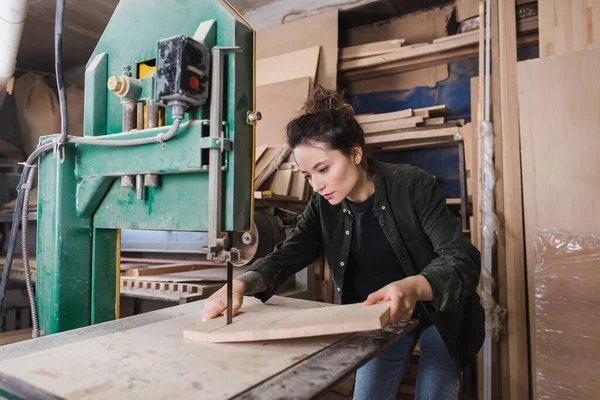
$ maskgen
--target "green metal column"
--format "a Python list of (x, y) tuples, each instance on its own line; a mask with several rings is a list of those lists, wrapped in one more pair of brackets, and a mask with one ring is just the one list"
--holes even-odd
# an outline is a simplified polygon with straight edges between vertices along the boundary
[(92, 238), (92, 286), (91, 309), (91, 323), (94, 324), (114, 320), (118, 315), (118, 308), (117, 310), (119, 292), (117, 290), (117, 286), (119, 282), (119, 276), (116, 271), (119, 265), (118, 260), (120, 256), (119, 247), (119, 239), (118, 230), (114, 229), (100, 229), (94, 228)]
[(41, 159), (40, 166), (38, 192), (38, 225), (36, 271), (36, 298), (38, 309), (40, 328), (45, 334), (49, 334), (85, 326), (90, 324), (90, 285), (91, 273), (90, 218), (78, 218), (76, 211), (75, 146), (67, 143), (64, 147), (64, 160), (49, 154)]

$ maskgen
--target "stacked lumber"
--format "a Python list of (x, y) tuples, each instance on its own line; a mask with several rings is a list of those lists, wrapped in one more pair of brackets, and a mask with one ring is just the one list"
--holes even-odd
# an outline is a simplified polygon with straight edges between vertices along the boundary
[(437, 106), (415, 109), (408, 109), (387, 113), (358, 115), (355, 117), (362, 127), (365, 134), (365, 141), (367, 145), (378, 145), (402, 142), (403, 141), (434, 141), (441, 138), (453, 140), (454, 135), (459, 132), (457, 127), (464, 125), (464, 120), (447, 120), (448, 114), (448, 108), (444, 105), (437, 105)]
[[(346, 81), (353, 81), (404, 72), (433, 66), (445, 63), (477, 53), (478, 49), (478, 37), (477, 32), (468, 32), (432, 40), (431, 42), (400, 46), (390, 50), (386, 53), (348, 60), (342, 60), (339, 64), (338, 70)], [(367, 48), (371, 45), (362, 45), (364, 54), (368, 54)]]
[(307, 181), (299, 170), (296, 164), (291, 162), (285, 162), (292, 150), (286, 145), (264, 145), (257, 148), (255, 162), (256, 160), (255, 175), (255, 198), (288, 201), (307, 201), (310, 195), (310, 186)]
[[(476, 30), (435, 39), (430, 42), (398, 47), (394, 50), (387, 53), (350, 60), (346, 60), (339, 63), (339, 72), (344, 80), (349, 82), (379, 77), (436, 66), (457, 60), (476, 56), (478, 54), (479, 38)], [(519, 37), (518, 43), (522, 45), (537, 42), (537, 34)]]

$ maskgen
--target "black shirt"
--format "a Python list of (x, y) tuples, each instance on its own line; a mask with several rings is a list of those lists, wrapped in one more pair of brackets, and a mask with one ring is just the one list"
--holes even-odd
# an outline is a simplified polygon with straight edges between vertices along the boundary
[[(372, 293), (392, 282), (406, 278), (406, 274), (399, 261), (377, 218), (373, 213), (373, 195), (361, 203), (350, 203), (353, 216), (352, 236), (348, 263), (344, 278), (344, 290), (342, 296), (342, 304), (361, 303)], [(431, 324), (422, 303), (418, 302), (413, 313), (413, 318), (421, 319), (420, 326)]]

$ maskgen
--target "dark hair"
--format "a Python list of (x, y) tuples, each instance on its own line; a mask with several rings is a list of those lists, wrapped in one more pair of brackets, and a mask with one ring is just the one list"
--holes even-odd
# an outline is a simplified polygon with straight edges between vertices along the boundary
[(374, 162), (366, 155), (364, 133), (362, 128), (354, 117), (354, 111), (351, 105), (346, 102), (342, 93), (324, 88), (320, 85), (316, 85), (309, 95), (301, 111), (300, 115), (289, 122), (286, 128), (288, 146), (292, 149), (302, 144), (317, 143), (325, 144), (328, 149), (338, 150), (350, 157), (354, 148), (358, 146), (362, 149), (363, 155), (360, 165), (366, 172), (369, 179), (373, 179), (377, 172)]

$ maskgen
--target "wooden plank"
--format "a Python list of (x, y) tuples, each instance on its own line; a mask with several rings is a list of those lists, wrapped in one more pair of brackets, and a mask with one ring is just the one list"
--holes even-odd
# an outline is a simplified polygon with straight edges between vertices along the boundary
[[(504, 225), (504, 197), (502, 159), (503, 155), (502, 140), (503, 131), (501, 114), (500, 85), (500, 73), (491, 74), (491, 101), (492, 107), (490, 116), (493, 123), (495, 152), (494, 163), (496, 182), (495, 192), (496, 196), (496, 213), (500, 221), (500, 226), (496, 241), (497, 264), (495, 277), (496, 281), (498, 303), (502, 308), (507, 308), (506, 259)], [(505, 332), (500, 339), (499, 343), (492, 343), (492, 360), (500, 360), (500, 369), (497, 363), (492, 362), (493, 399), (511, 400), (510, 385), (510, 367), (508, 347), (508, 336)], [(498, 0), (491, 0), (491, 71), (499, 71), (501, 54), (499, 45), (500, 37), (499, 31)], [(484, 109), (482, 101), (481, 106), (482, 119)], [(480, 88), (483, 88), (483, 75), (481, 83)], [(480, 227), (483, 221), (480, 217)], [(483, 89), (479, 90), (483, 95)], [(482, 158), (479, 165), (482, 165)]]
[(294, 171), (292, 177), (292, 181), (289, 195), (297, 198), (302, 201), (306, 201), (307, 200), (305, 196), (306, 192), (306, 186), (308, 185), (308, 181), (300, 171)]
[[(529, 382), (527, 326), (526, 274), (523, 225), (523, 213), (521, 175), (521, 161), (519, 119), (519, 108), (517, 84), (517, 54), (516, 11), (515, 0), (498, 1), (498, 20), (499, 32), (501, 119), (503, 128), (502, 137), (502, 170), (504, 181), (504, 226), (506, 265), (505, 271), (506, 277), (505, 285), (507, 298), (507, 306), (509, 381), (510, 398), (526, 398), (529, 394)], [(524, 113), (529, 113), (530, 109), (524, 109)]]
[(425, 118), (444, 116), (450, 115), (446, 105), (442, 104), (443, 105), (438, 105), (427, 107), (414, 109), (413, 112), (415, 116), (422, 116)]
[(256, 87), (260, 86), (309, 77), (311, 82), (314, 82), (316, 76), (320, 50), (320, 46), (315, 46), (308, 48), (257, 60), (256, 65)]
[(286, 169), (282, 170), (278, 170), (275, 172), (273, 180), (270, 185), (268, 190), (274, 194), (286, 196), (290, 194), (289, 193), (292, 181), (292, 175), (293, 171), (290, 169)]
[(443, 6), (423, 12), (415, 13), (389, 21), (352, 29), (345, 31), (344, 43), (351, 45), (358, 45), (395, 38), (403, 38), (410, 44), (428, 42), (447, 35), (446, 24), (454, 9), (454, 4)]
[[(457, 49), (453, 49), (440, 53), (435, 53), (404, 60), (392, 62), (357, 70), (345, 72), (341, 78), (345, 81), (353, 81), (385, 76), (394, 74), (433, 66), (471, 57), (478, 54), (478, 45), (471, 45), (466, 47)], [(538, 41), (538, 33), (533, 33), (518, 37), (518, 42), (519, 46), (535, 43)]]
[(258, 162), (255, 169), (255, 188), (259, 188), (266, 180), (291, 153), (291, 149), (286, 145), (279, 145), (277, 146), (269, 146), (264, 156)]
[(277, 201), (299, 201), (297, 197), (292, 196), (288, 196), (278, 195), (273, 193), (269, 191), (255, 191), (254, 194), (254, 198), (257, 199), (263, 199)]
[[(377, 147), (382, 151), (393, 151), (414, 149), (419, 148), (419, 149), (428, 148), (437, 148), (455, 145), (455, 140), (453, 136), (449, 136), (445, 137), (426, 139), (418, 139), (408, 140), (402, 141), (397, 144), (385, 145)], [(371, 145), (370, 148), (378, 148), (375, 146)]]
[(188, 264), (175, 264), (159, 266), (155, 267), (141, 268), (137, 269), (135, 268), (126, 270), (123, 275), (129, 277), (140, 276), (148, 276), (166, 274), (180, 272), (194, 271), (195, 270), (209, 268), (213, 266), (213, 263), (209, 262), (204, 263)]
[(444, 124), (445, 120), (445, 117), (438, 117), (434, 118), (425, 118), (423, 122), (425, 126), (437, 125)]
[[(175, 283), (190, 282), (225, 282), (227, 277), (227, 271), (225, 266), (212, 267), (208, 266), (206, 269), (196, 270), (184, 272), (178, 272), (162, 274), (157, 276), (134, 276), (121, 278), (131, 281), (158, 282), (171, 282)], [(244, 273), (244, 268), (234, 268), (233, 273), (234, 279)]]
[(435, 39), (432, 43), (438, 43), (450, 41), (455, 39), (457, 35), (461, 34), (465, 36), (469, 35), (478, 36), (478, 31), (471, 31), (469, 32), (461, 33), (443, 37)]
[[(600, 76), (596, 73), (600, 60), (600, 49), (569, 53), (559, 56), (526, 61), (518, 63), (519, 104), (522, 111), (519, 115), (520, 121), (522, 153), (528, 157), (522, 157), (523, 183), (523, 197), (525, 212), (525, 225), (527, 252), (527, 266), (531, 343), (537, 343), (535, 320), (535, 276), (534, 272), (535, 260), (534, 236), (540, 228), (553, 228), (574, 232), (600, 232), (599, 198), (600, 184), (598, 173), (600, 166), (597, 150), (600, 145), (600, 112)], [(535, 384), (537, 366), (535, 355), (531, 358), (532, 368), (532, 379)], [(533, 392), (536, 399), (536, 389), (534, 383)]]
[[(260, 111), (262, 115), (262, 119), (258, 123), (256, 129), (256, 146), (263, 146), (286, 145), (286, 127), (289, 122), (298, 115), (306, 100), (310, 86), (310, 78), (302, 78), (291, 81), (279, 82), (274, 84), (257, 87), (257, 107)], [(257, 159), (257, 167), (260, 162), (265, 160)], [(260, 171), (256, 170), (255, 173), (257, 177)], [(262, 153), (267, 155), (267, 149)]]
[(540, 56), (545, 57), (559, 55), (570, 52), (600, 47), (600, 10), (597, 0), (540, 0), (538, 6), (540, 42)]
[(423, 117), (411, 117), (409, 118), (404, 118), (375, 122), (365, 123), (361, 125), (365, 134), (383, 132), (406, 128), (416, 127), (418, 123), (423, 123)]
[(413, 116), (413, 109), (404, 109), (406, 110), (401, 110), (393, 112), (385, 113), (374, 114), (364, 115), (356, 115), (355, 119), (361, 124), (384, 121), (403, 118), (408, 118)]
[(478, 43), (478, 38), (476, 32), (469, 32), (455, 35), (450, 39), (444, 41), (410, 49), (401, 49), (392, 53), (360, 59), (352, 61), (348, 61), (340, 63), (339, 70), (344, 72), (356, 70), (379, 65), (386, 64), (436, 54), (471, 46)]
[(399, 48), (405, 43), (405, 39), (393, 39), (370, 43), (362, 45), (344, 47), (340, 49), (339, 56), (340, 60), (372, 56), (391, 52)]
[(196, 322), (183, 332), (184, 339), (205, 342), (217, 343), (232, 342), (244, 342), (285, 339), (330, 335), (349, 333), (379, 329), (389, 322), (389, 302), (381, 302), (371, 306), (365, 306), (361, 303), (313, 309), (286, 311), (274, 313), (264, 313), (249, 315), (243, 320), (227, 325), (223, 317), (203, 322)]
[(409, 89), (423, 86), (430, 87), (435, 87), (437, 83), (448, 78), (449, 72), (447, 63), (411, 71), (397, 73), (380, 77), (376, 77), (359, 80), (354, 80), (347, 82), (347, 87), (348, 93), (352, 95), (356, 94), (378, 92)]
[(365, 137), (365, 142), (367, 145), (374, 144), (390, 143), (411, 140), (423, 140), (435, 138), (453, 138), (459, 132), (457, 127), (453, 128), (448, 128), (401, 132), (395, 133), (390, 133)]
[(261, 59), (315, 46), (321, 46), (316, 82), (329, 89), (336, 89), (337, 85), (338, 36), (338, 11), (329, 11), (264, 30), (256, 31), (256, 59)]
[(266, 151), (268, 147), (268, 145), (261, 145), (256, 147), (255, 157), (255, 161), (258, 161)]

